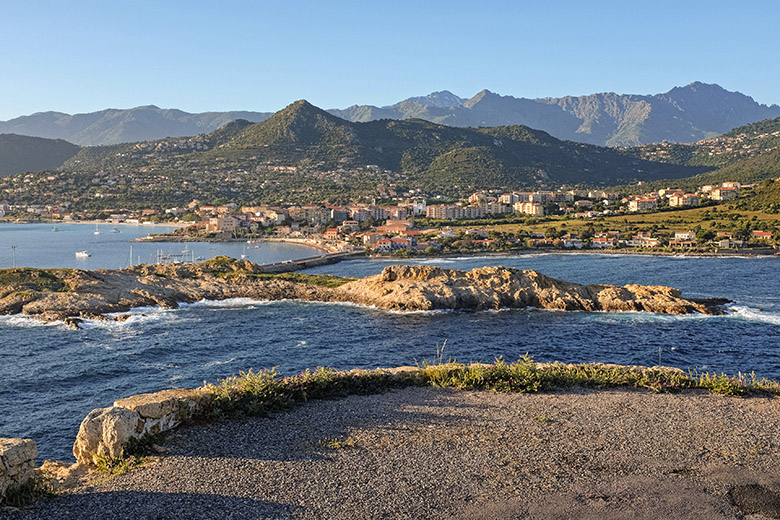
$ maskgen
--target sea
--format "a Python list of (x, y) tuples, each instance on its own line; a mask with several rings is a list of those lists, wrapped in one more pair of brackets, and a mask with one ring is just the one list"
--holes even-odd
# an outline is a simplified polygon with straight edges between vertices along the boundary
[[(73, 460), (71, 448), (82, 419), (94, 408), (110, 406), (115, 399), (174, 387), (191, 388), (248, 370), (274, 367), (286, 375), (321, 366), (343, 369), (413, 365), (442, 358), (464, 362), (514, 361), (527, 354), (537, 361), (588, 362), (672, 366), (694, 372), (754, 373), (758, 377), (780, 380), (780, 257), (707, 257), (601, 254), (535, 253), (393, 260), (364, 258), (316, 268), (305, 272), (360, 277), (378, 273), (389, 264), (410, 263), (464, 269), (493, 265), (535, 270), (556, 278), (581, 283), (669, 285), (692, 297), (724, 297), (733, 301), (724, 316), (675, 316), (640, 313), (567, 312), (533, 309), (520, 310), (395, 312), (352, 304), (238, 299), (193, 303), (173, 310), (154, 307), (135, 309), (127, 322), (87, 322), (82, 330), (73, 330), (59, 323), (43, 324), (23, 316), (0, 316), (0, 436), (33, 438), (39, 446), (39, 459)], [(8, 246), (17, 244), (15, 264), (42, 267), (114, 268), (129, 265), (129, 239), (149, 233), (149, 229), (122, 226), (121, 233), (94, 234), (94, 227), (84, 225), (60, 226), (56, 232), (42, 225), (0, 225), (0, 267), (9, 267), (13, 261)], [(292, 244), (263, 243), (245, 253), (243, 243), (133, 243), (133, 254), (152, 259), (163, 246), (169, 255), (185, 248), (207, 258), (223, 253), (263, 263), (314, 256), (315, 250)], [(83, 264), (73, 256), (76, 250), (88, 250), (91, 255)]]

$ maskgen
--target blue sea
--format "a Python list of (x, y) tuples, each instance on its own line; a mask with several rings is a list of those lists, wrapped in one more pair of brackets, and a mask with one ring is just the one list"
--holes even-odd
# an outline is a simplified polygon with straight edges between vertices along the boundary
[[(117, 269), (140, 263), (154, 263), (158, 257), (177, 258), (211, 258), (222, 254), (237, 258), (244, 254), (246, 259), (258, 263), (269, 263), (320, 255), (320, 251), (312, 248), (290, 243), (265, 243), (253, 245), (242, 242), (219, 243), (211, 242), (134, 242), (135, 239), (173, 231), (175, 227), (156, 225), (59, 224), (0, 224), (0, 268), (16, 266), (52, 268), (103, 269)], [(81, 259), (74, 256), (77, 251), (86, 251), (90, 256)]]
[[(734, 300), (725, 316), (671, 316), (642, 313), (596, 313), (535, 310), (507, 310), (476, 312), (445, 311), (400, 313), (353, 305), (289, 301), (269, 302), (243, 299), (185, 305), (175, 310), (155, 308), (135, 309), (132, 319), (122, 323), (88, 322), (83, 330), (71, 330), (60, 324), (43, 325), (23, 316), (0, 316), (0, 365), (3, 371), (0, 389), (0, 436), (30, 437), (38, 442), (40, 459), (74, 460), (70, 450), (81, 420), (93, 408), (109, 406), (117, 398), (174, 387), (195, 387), (252, 368), (278, 367), (286, 375), (317, 366), (371, 368), (414, 364), (435, 357), (438, 347), (444, 346), (444, 357), (464, 361), (492, 362), (498, 356), (512, 362), (527, 353), (538, 361), (589, 362), (675, 366), (687, 370), (727, 372), (754, 372), (760, 377), (780, 379), (780, 257), (739, 258), (668, 257), (594, 254), (530, 254), (522, 255), (428, 259), (416, 262), (458, 269), (495, 265), (537, 270), (549, 276), (582, 283), (636, 283), (674, 286), (693, 297), (720, 296)], [(375, 274), (396, 261), (361, 259), (313, 269), (307, 272), (354, 276)], [(29, 247), (50, 236), (50, 230), (39, 230), (26, 241)], [(189, 248), (207, 247), (242, 247), (237, 244), (190, 244)], [(72, 263), (66, 252), (52, 255)], [(7, 240), (0, 234), (0, 248), (6, 248)], [(312, 256), (309, 249), (298, 256)]]

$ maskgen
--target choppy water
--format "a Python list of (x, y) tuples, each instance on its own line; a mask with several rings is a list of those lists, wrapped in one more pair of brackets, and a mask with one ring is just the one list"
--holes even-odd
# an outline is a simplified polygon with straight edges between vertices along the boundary
[[(535, 269), (558, 278), (585, 283), (637, 283), (670, 285), (682, 289), (687, 296), (723, 296), (736, 301), (729, 316), (668, 316), (639, 313), (596, 313), (526, 310), (396, 313), (354, 305), (240, 300), (198, 303), (175, 310), (152, 308), (135, 310), (135, 318), (123, 323), (91, 323), (83, 330), (71, 330), (59, 325), (41, 325), (20, 316), (0, 317), (0, 365), (2, 369), (0, 436), (29, 436), (39, 442), (40, 456), (71, 460), (70, 448), (81, 420), (92, 408), (109, 406), (115, 398), (173, 387), (191, 387), (248, 369), (278, 366), (284, 374), (322, 365), (341, 368), (407, 365), (435, 355), (437, 346), (446, 343), (445, 356), (462, 361), (490, 361), (499, 356), (511, 361), (529, 352), (537, 361), (596, 362), (651, 365), (661, 363), (687, 369), (734, 372), (756, 371), (759, 376), (780, 379), (780, 258), (698, 258), (553, 254), (500, 257), (473, 257), (428, 260), (424, 262), (463, 270), (488, 264)], [(386, 265), (397, 262), (357, 260), (319, 268), (310, 272), (360, 276), (377, 273)]]

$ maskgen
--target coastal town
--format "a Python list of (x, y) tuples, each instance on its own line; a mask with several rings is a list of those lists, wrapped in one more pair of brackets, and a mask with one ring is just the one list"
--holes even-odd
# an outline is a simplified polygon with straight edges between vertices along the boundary
[[(106, 225), (168, 223), (181, 225), (172, 235), (150, 235), (151, 240), (257, 241), (267, 239), (298, 241), (332, 252), (365, 252), (373, 254), (402, 256), (477, 251), (503, 251), (544, 248), (570, 250), (655, 250), (701, 252), (705, 251), (772, 250), (780, 237), (768, 226), (754, 225), (735, 230), (697, 229), (644, 229), (640, 227), (610, 226), (619, 216), (663, 214), (670, 211), (706, 207), (717, 213), (717, 205), (735, 201), (741, 195), (755, 186), (723, 181), (722, 185), (704, 185), (693, 193), (671, 187), (627, 197), (611, 191), (566, 189), (554, 191), (524, 191), (480, 190), (461, 200), (451, 200), (405, 191), (393, 184), (376, 186), (381, 202), (346, 205), (320, 204), (240, 205), (233, 203), (215, 205), (193, 200), (185, 206), (136, 210), (106, 208), (97, 212), (93, 219)], [(0, 216), (8, 220), (21, 218), (73, 222), (83, 218), (63, 205), (11, 205), (0, 202)]]

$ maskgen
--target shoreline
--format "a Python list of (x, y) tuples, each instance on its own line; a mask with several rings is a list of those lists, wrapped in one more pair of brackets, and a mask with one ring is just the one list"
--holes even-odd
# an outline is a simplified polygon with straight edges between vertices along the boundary
[(127, 226), (148, 228), (155, 227), (171, 227), (180, 228), (189, 226), (190, 225), (182, 222), (154, 222), (134, 224), (130, 222), (107, 222), (104, 220), (33, 220), (13, 221), (6, 219), (0, 219), (0, 225), (5, 224), (48, 224), (55, 225), (60, 224), (64, 225), (77, 224), (86, 224), (93, 226), (96, 224), (102, 226)]
[(555, 254), (568, 255), (600, 255), (611, 256), (626, 255), (649, 256), (683, 257), (720, 258), (751, 258), (780, 256), (780, 250), (775, 250), (763, 252), (752, 252), (743, 250), (728, 253), (716, 252), (671, 252), (667, 251), (598, 249), (519, 249), (504, 251), (468, 251), (439, 254), (431, 254), (411, 255), (406, 257), (378, 254), (366, 254), (366, 259), (384, 259), (404, 261), (412, 261), (416, 259), (452, 258), (465, 257), (496, 257)]
[(201, 237), (183, 236), (164, 234), (136, 238), (134, 242), (155, 242), (164, 243), (168, 242), (183, 243), (188, 242), (199, 243), (257, 243), (268, 242), (287, 243), (304, 246), (320, 250), (329, 254), (344, 253), (336, 247), (329, 247), (316, 241), (308, 239), (280, 238), (271, 237), (245, 238), (235, 238)]

